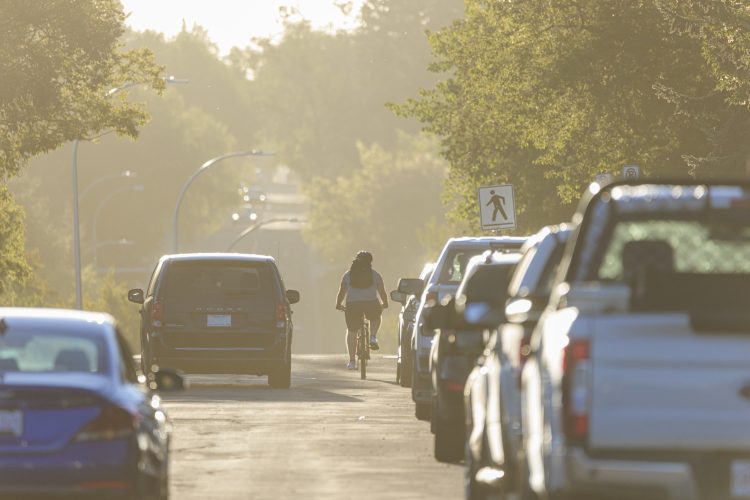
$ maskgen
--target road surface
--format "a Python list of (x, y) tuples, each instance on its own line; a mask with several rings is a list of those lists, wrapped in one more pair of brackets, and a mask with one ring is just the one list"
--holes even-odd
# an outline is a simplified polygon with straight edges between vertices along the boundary
[(267, 387), (265, 377), (239, 376), (190, 376), (191, 388), (182, 393), (164, 397), (173, 425), (171, 472), (171, 492), (174, 499), (379, 499), (456, 499), (462, 497), (462, 466), (440, 464), (432, 457), (432, 437), (428, 423), (415, 420), (409, 392), (394, 383), (394, 359), (377, 355), (370, 366), (368, 381), (361, 381), (358, 372), (344, 370), (345, 360), (343, 355), (307, 355), (294, 357), (292, 389), (274, 390)]

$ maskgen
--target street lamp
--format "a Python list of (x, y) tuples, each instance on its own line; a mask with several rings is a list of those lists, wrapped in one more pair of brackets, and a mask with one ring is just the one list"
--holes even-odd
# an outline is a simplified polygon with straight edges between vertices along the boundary
[[(81, 263), (80, 246), (79, 211), (78, 183), (77, 164), (78, 149), (80, 140), (76, 138), (73, 142), (72, 185), (73, 223), (74, 267), (76, 291), (76, 309), (82, 309)], [(125, 89), (141, 84), (142, 82), (129, 82), (121, 86), (111, 89), (106, 93), (106, 97), (110, 97)], [(189, 83), (189, 80), (175, 78), (173, 75), (162, 79), (168, 84), (184, 84)]]
[(187, 190), (195, 179), (201, 174), (213, 166), (226, 159), (239, 157), (258, 156), (273, 156), (273, 153), (266, 153), (255, 149), (247, 151), (239, 151), (225, 154), (211, 159), (202, 164), (191, 176), (184, 184), (180, 193), (178, 196), (173, 215), (173, 252), (177, 253), (179, 249), (178, 221), (179, 211), (183, 198)]
[(260, 222), (244, 230), (227, 248), (226, 252), (231, 252), (236, 245), (238, 243), (248, 235), (266, 225), (277, 222), (304, 223), (304, 221), (296, 218), (273, 218), (268, 220)]
[(113, 179), (117, 179), (121, 178), (128, 179), (132, 179), (137, 177), (137, 172), (130, 170), (124, 170), (124, 171), (116, 173), (103, 176), (97, 179), (90, 184), (80, 193), (79, 198), (79, 204), (93, 188), (102, 183), (108, 180)]
[(92, 237), (93, 259), (94, 268), (97, 268), (97, 255), (96, 251), (97, 245), (97, 223), (99, 215), (103, 207), (114, 197), (127, 191), (143, 192), (145, 189), (143, 185), (138, 185), (134, 186), (129, 186), (120, 188), (113, 191), (102, 200), (100, 202), (97, 206), (94, 212), (92, 224)]

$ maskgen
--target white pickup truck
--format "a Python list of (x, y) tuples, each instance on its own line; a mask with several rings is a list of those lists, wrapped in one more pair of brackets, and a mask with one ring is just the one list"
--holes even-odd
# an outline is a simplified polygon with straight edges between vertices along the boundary
[(567, 245), (555, 291), (531, 338), (531, 355), (522, 371), (524, 464), (528, 467), (526, 493), (547, 498), (668, 498), (677, 500), (750, 498), (750, 184), (718, 183), (653, 183), (645, 182), (615, 183), (602, 188), (593, 183), (573, 221), (578, 225)]

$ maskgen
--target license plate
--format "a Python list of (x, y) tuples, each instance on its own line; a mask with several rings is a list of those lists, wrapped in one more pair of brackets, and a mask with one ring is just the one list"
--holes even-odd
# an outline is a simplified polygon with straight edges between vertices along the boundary
[(745, 498), (750, 497), (750, 460), (736, 460), (732, 462), (731, 469), (731, 493), (733, 497), (738, 497)]
[(207, 315), (207, 327), (231, 327), (231, 315)]
[(22, 412), (18, 410), (0, 410), (0, 435), (4, 435), (21, 436), (23, 429), (23, 423)]

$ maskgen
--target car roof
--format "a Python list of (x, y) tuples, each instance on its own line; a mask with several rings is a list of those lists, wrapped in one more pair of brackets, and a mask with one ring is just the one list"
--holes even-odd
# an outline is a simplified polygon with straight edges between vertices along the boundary
[(105, 313), (63, 309), (43, 308), (0, 307), (0, 319), (5, 323), (7, 328), (19, 327), (26, 328), (42, 328), (60, 331), (73, 331), (91, 333), (113, 330), (116, 323), (112, 316)]
[(484, 236), (482, 237), (464, 237), (450, 238), (446, 245), (454, 248), (469, 247), (495, 245), (501, 246), (505, 245), (512, 246), (522, 246), (528, 238), (526, 237), (504, 236), (490, 237)]
[(170, 254), (162, 256), (160, 260), (165, 261), (213, 261), (220, 260), (249, 262), (266, 262), (271, 263), (276, 262), (274, 258), (270, 256), (253, 254), (239, 253), (217, 253), (192, 253)]
[(473, 268), (484, 265), (503, 265), (508, 266), (515, 265), (522, 259), (522, 253), (518, 252), (505, 253), (503, 252), (493, 252), (488, 250), (482, 254), (472, 257), (467, 264), (465, 275), (468, 275)]

